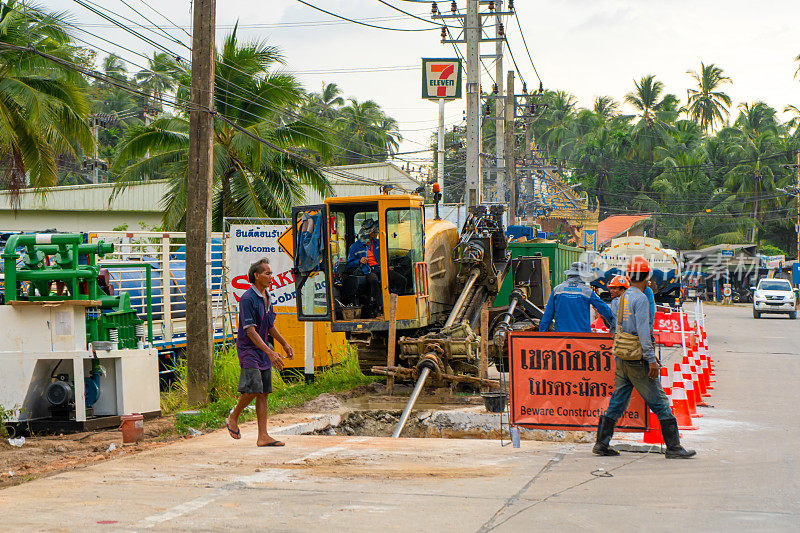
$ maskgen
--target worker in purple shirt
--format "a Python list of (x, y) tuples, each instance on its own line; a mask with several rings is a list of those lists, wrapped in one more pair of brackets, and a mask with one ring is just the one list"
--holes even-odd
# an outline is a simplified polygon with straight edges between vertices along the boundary
[(238, 387), (241, 396), (237, 404), (230, 413), (226, 424), (231, 437), (237, 440), (241, 438), (238, 422), (241, 412), (255, 399), (258, 433), (256, 446), (283, 446), (284, 443), (271, 437), (267, 431), (268, 396), (272, 391), (272, 367), (280, 371), (284, 366), (283, 357), (276, 352), (268, 341), (271, 337), (282, 345), (288, 359), (293, 359), (294, 353), (292, 348), (275, 327), (276, 316), (267, 290), (272, 281), (272, 270), (268, 260), (264, 258), (251, 265), (248, 272), (248, 280), (251, 286), (239, 300), (239, 321), (236, 345), (240, 364), (240, 377)]

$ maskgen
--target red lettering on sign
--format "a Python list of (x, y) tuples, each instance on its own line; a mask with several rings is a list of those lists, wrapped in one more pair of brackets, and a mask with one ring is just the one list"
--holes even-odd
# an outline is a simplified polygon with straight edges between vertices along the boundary
[(278, 279), (281, 283), (280, 287), (282, 287), (288, 284), (294, 283), (293, 273), (291, 269), (278, 275)]
[[(599, 416), (605, 413), (614, 388), (614, 359), (611, 353), (613, 338), (610, 334), (511, 332), (510, 340), (511, 424), (544, 429), (596, 429)], [(629, 405), (618, 422), (617, 428), (622, 431), (643, 431), (647, 425), (647, 410), (643, 399), (634, 391)]]
[[(236, 277), (232, 279), (231, 284), (235, 289), (246, 290), (251, 286), (248, 281), (246, 275), (242, 275)], [(238, 304), (240, 297), (234, 293), (234, 298)]]

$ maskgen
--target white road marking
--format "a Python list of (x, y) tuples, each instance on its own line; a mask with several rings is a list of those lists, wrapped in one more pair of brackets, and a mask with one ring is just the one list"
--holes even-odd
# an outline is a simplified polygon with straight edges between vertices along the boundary
[(206, 495), (176, 506), (161, 513), (150, 516), (146, 518), (134, 526), (135, 529), (149, 529), (159, 524), (179, 517), (202, 508), (211, 503), (218, 498), (231, 491), (229, 488), (220, 488)]
[[(176, 506), (160, 513), (147, 517), (134, 526), (134, 529), (149, 529), (164, 522), (175, 519), (194, 511), (198, 510), (230, 492), (239, 486), (254, 483), (274, 481), (289, 481), (290, 475), (278, 469), (269, 469), (252, 475), (235, 477), (232, 484), (215, 490), (206, 495)], [(289, 464), (302, 464), (308, 460), (317, 458), (337, 452), (346, 450), (347, 446), (332, 446), (311, 453), (299, 458), (288, 461)], [(362, 442), (368, 440), (368, 437), (348, 439), (348, 442)]]

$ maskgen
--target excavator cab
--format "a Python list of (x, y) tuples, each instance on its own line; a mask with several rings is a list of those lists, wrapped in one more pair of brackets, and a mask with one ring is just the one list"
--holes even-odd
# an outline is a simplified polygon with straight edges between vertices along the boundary
[[(425, 262), (425, 223), (422, 197), (411, 195), (384, 195), (328, 198), (324, 204), (293, 208), (293, 236), (297, 306), (297, 316), (300, 321), (321, 320), (330, 321), (332, 331), (344, 331), (354, 334), (388, 330), (390, 294), (397, 295), (396, 318), (399, 328), (418, 327), (429, 324), (429, 314), (427, 266)], [(377, 223), (377, 238), (372, 240), (360, 230)], [(361, 261), (368, 247), (371, 254), (369, 264)]]

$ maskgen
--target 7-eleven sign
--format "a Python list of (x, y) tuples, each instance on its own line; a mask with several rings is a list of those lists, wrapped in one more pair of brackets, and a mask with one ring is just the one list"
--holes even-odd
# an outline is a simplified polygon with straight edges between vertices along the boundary
[(444, 59), (422, 58), (422, 98), (436, 100), (442, 98), (450, 100), (454, 99), (458, 99), (462, 97), (461, 81), (462, 77), (462, 63), (460, 59)]

